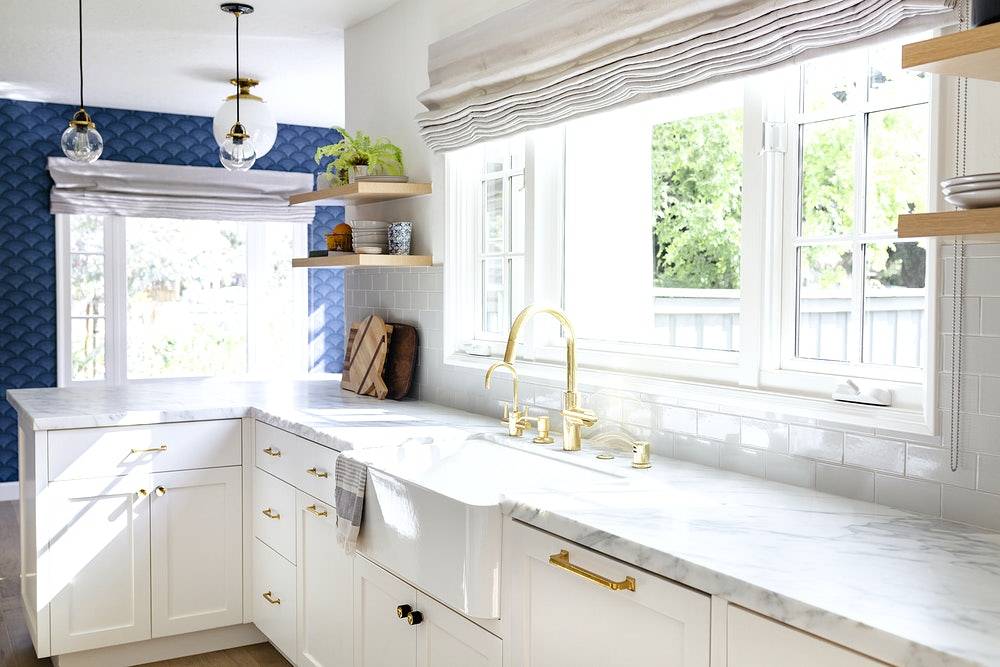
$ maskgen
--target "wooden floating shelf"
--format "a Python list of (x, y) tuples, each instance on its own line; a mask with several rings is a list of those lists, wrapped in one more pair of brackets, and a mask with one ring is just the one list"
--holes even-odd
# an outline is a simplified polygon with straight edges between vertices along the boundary
[(362, 205), (431, 194), (433, 186), (429, 183), (391, 183), (383, 182), (364, 181), (351, 184), (332, 187), (310, 192), (294, 194), (289, 197), (289, 205), (312, 203), (319, 205)]
[(902, 65), (904, 69), (914, 69), (935, 74), (965, 77), (993, 81), (1000, 81), (1000, 24), (992, 24), (915, 43), (907, 44), (902, 47)]
[(362, 267), (401, 267), (432, 266), (432, 256), (416, 255), (394, 255), (348, 254), (303, 258), (296, 258), (291, 261), (294, 268), (339, 268)]
[(898, 237), (903, 238), (1000, 233), (1000, 208), (981, 208), (935, 213), (911, 214), (900, 215), (898, 219)]

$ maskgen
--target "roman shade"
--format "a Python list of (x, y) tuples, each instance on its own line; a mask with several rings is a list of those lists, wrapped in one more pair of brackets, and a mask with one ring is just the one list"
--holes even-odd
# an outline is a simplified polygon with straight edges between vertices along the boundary
[(418, 97), (427, 110), (417, 116), (421, 134), (432, 149), (447, 150), (565, 121), (573, 118), (735, 76), (764, 71), (847, 46), (955, 22), (953, 0), (603, 0), (531, 0), (428, 47), (429, 88)]
[(50, 197), (50, 209), (53, 214), (87, 214), (157, 218), (305, 223), (313, 222), (315, 208), (308, 206), (289, 207), (287, 197), (291, 194), (312, 188), (311, 174), (258, 170), (231, 172), (221, 168), (134, 163), (102, 160), (89, 164), (77, 163), (65, 158), (49, 157), (48, 168), (54, 183)]

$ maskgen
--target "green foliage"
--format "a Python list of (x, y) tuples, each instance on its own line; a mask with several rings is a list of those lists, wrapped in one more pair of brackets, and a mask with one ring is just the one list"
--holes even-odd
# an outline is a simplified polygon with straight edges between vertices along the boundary
[(371, 175), (403, 175), (403, 159), (401, 149), (384, 137), (374, 139), (359, 130), (353, 136), (343, 127), (334, 127), (343, 136), (340, 142), (319, 147), (315, 153), (314, 159), (318, 165), (326, 158), (333, 158), (326, 164), (326, 171), (337, 176), (342, 183), (346, 183), (349, 168), (353, 166), (367, 165)]
[(742, 115), (740, 110), (732, 110), (660, 124), (654, 127), (652, 142), (655, 277), (656, 287), (705, 288), (739, 288), (740, 256), (740, 235), (742, 208)]

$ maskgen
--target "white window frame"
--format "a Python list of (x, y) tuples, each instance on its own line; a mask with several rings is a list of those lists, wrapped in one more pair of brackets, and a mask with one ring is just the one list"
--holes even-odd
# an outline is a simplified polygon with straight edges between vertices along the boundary
[[(741, 343), (739, 352), (577, 340), (581, 382), (598, 387), (638, 390), (698, 404), (761, 413), (794, 415), (828, 423), (845, 423), (929, 436), (937, 431), (937, 338), (938, 248), (936, 239), (927, 240), (926, 356), (923, 368), (900, 373), (903, 377), (878, 376), (877, 383), (894, 391), (894, 407), (880, 408), (835, 402), (830, 397), (834, 387), (849, 377), (864, 379), (865, 374), (834, 362), (792, 363), (782, 354), (789, 338), (784, 315), (795, 296), (795, 275), (784, 264), (790, 198), (797, 200), (790, 219), (797, 220), (798, 177), (796, 160), (788, 159), (797, 148), (786, 129), (787, 103), (782, 91), (790, 74), (783, 72), (763, 76), (746, 90), (744, 109), (744, 173), (743, 228), (741, 242)], [(463, 285), (473, 268), (463, 257), (469, 253), (468, 165), (453, 153), (446, 156), (445, 364), (482, 369), (503, 353), (503, 343), (477, 340), (461, 314), (475, 296)], [(548, 251), (543, 262), (534, 248), (564, 247), (561, 209), (562, 177), (539, 176), (548, 166), (536, 157), (529, 171), (526, 167), (527, 205), (533, 218), (557, 223), (537, 226), (529, 236), (526, 285), (529, 302), (563, 304), (561, 252)], [(558, 339), (558, 328), (540, 318), (520, 343), (517, 366), (522, 377), (558, 383), (564, 376), (565, 347)], [(939, 201), (934, 186), (941, 169), (938, 148), (948, 91), (938, 82), (933, 85), (930, 102), (928, 201), (932, 207)], [(547, 129), (546, 136), (558, 136), (558, 129)]]
[[(142, 382), (161, 382), (193, 378), (183, 377), (129, 379), (127, 373), (127, 309), (125, 217), (104, 216), (105, 357), (105, 376), (103, 380), (72, 380), (72, 333), (70, 249), (70, 215), (56, 214), (57, 364), (57, 387), (115, 385)], [(280, 223), (246, 222), (248, 275), (247, 292), (248, 305), (247, 324), (247, 377), (260, 376), (261, 360), (268, 352), (259, 348), (254, 334), (267, 315), (259, 304), (257, 275), (263, 270), (265, 255), (263, 251), (264, 225)], [(296, 328), (300, 330), (299, 363), (302, 373), (307, 371), (308, 272), (294, 271), (293, 277), (296, 300)], [(294, 253), (300, 255), (306, 252), (308, 237), (306, 225), (295, 224), (293, 233)]]

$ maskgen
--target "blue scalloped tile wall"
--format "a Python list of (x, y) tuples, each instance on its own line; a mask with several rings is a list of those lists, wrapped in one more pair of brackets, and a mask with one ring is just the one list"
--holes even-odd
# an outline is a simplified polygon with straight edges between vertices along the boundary
[[(11, 388), (55, 386), (56, 380), (56, 331), (54, 223), (48, 211), (51, 182), (45, 167), (48, 155), (59, 155), (58, 139), (74, 109), (68, 106), (0, 99), (0, 394)], [(92, 107), (91, 112), (105, 140), (104, 160), (218, 167), (216, 144), (211, 134), (212, 118)], [(341, 371), (344, 329), (343, 274), (341, 270), (310, 270), (309, 288), (311, 369), (335, 373)], [(277, 140), (271, 151), (257, 162), (255, 169), (314, 172), (312, 154), (317, 145), (338, 141), (339, 135), (331, 129), (280, 124)], [(0, 482), (17, 480), (17, 438), (15, 413), (6, 401), (0, 401)], [(312, 247), (323, 248), (323, 235), (344, 218), (342, 207), (318, 207), (309, 236)]]

